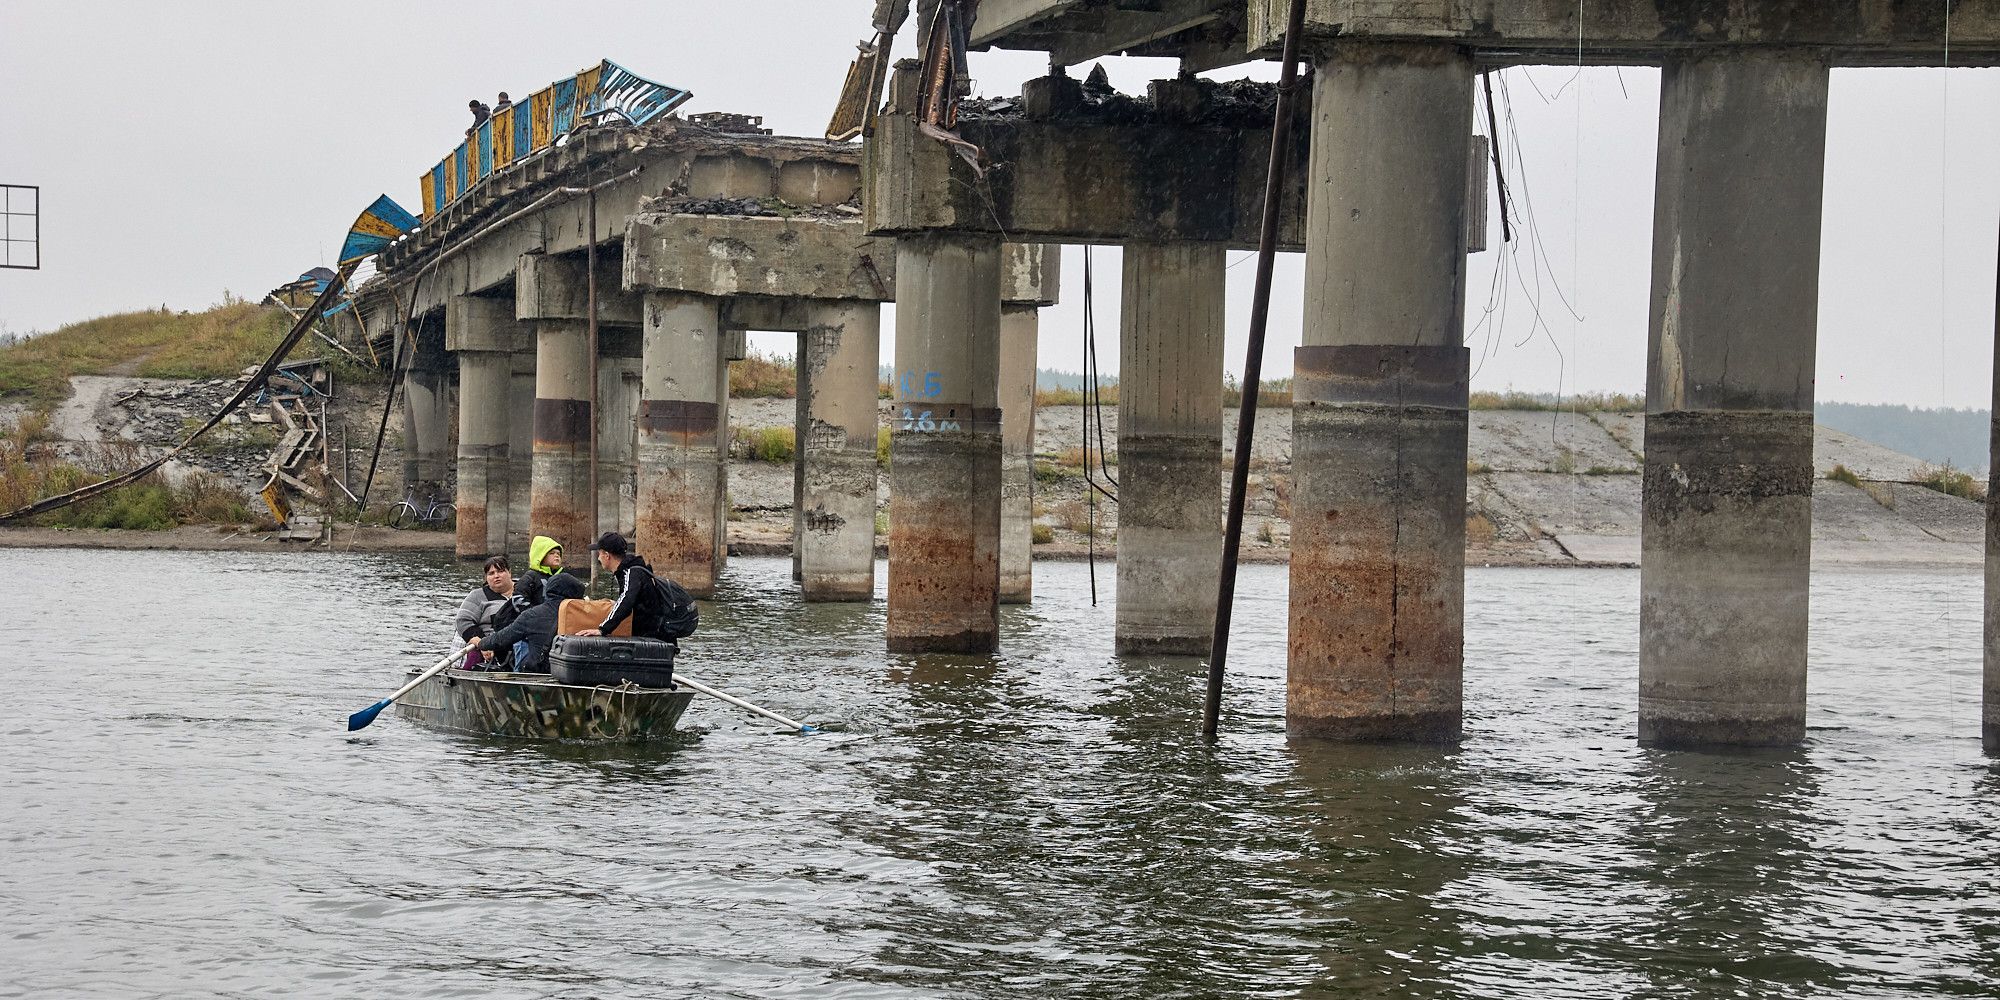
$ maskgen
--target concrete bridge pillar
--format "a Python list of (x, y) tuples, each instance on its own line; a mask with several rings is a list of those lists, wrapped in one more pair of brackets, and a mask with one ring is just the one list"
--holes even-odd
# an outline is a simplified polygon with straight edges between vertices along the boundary
[(1982, 740), (1984, 751), (1989, 755), (2000, 756), (2000, 317), (1996, 317), (1995, 345), (1996, 349), (1993, 382), (1993, 402), (1990, 441), (1990, 459), (1986, 517), (1983, 694), (1982, 703)]
[(1116, 650), (1128, 654), (1203, 655), (1209, 650), (1222, 545), (1223, 498), (1221, 484), (1225, 248), (1219, 244), (1137, 244), (1124, 247), (1120, 354)]
[(1453, 743), (1460, 737), (1468, 354), (1462, 343), (1466, 206), (1473, 66), (1466, 52), (1449, 44), (1344, 44), (1333, 46), (1316, 73), (1308, 189), (1305, 328), (1295, 361), (1294, 470), (1287, 725), (1291, 734), (1336, 739)]
[(537, 351), (531, 498), (531, 533), (554, 537), (568, 549), (590, 540), (589, 431), (592, 419), (589, 380), (589, 342), (585, 323), (566, 319), (543, 319), (536, 322)]
[(673, 578), (697, 597), (712, 597), (721, 565), (719, 550), (726, 494), (726, 419), (724, 415), (728, 372), (718, 297), (655, 291), (645, 296), (637, 448), (638, 463), (637, 546), (657, 570)]
[(875, 580), (874, 535), (878, 477), (876, 451), (880, 308), (875, 302), (823, 300), (807, 303), (808, 324), (801, 338), (800, 364), (802, 387), (800, 402), (798, 531), (795, 550), (804, 599), (811, 601), (867, 601), (873, 598)]
[(1824, 61), (1774, 51), (1669, 59), (1663, 67), (1643, 495), (1639, 739), (1642, 744), (1670, 747), (1791, 745), (1804, 739), (1813, 438), (1812, 417), (1822, 200), (1829, 71)]
[(891, 652), (991, 652), (997, 649), (1002, 416), (998, 399), (1000, 347), (1000, 247), (990, 238), (925, 234), (898, 238), (895, 392), (892, 425), (889, 597), (886, 644)]
[(639, 331), (635, 328), (601, 328), (597, 415), (597, 514), (599, 531), (633, 532), (636, 521), (637, 443), (637, 417), (641, 395), (642, 373)]
[[(505, 551), (526, 553), (530, 539), (533, 469), (537, 342), (532, 325), (523, 328), (510, 357), (507, 404), (508, 418), (507, 509)], [(574, 541), (564, 541), (565, 545), (576, 545)]]
[(454, 464), (452, 448), (452, 393), (456, 366), (444, 348), (444, 339), (427, 321), (419, 320), (409, 335), (418, 338), (404, 382), (404, 409), (405, 421), (404, 476), (406, 487), (419, 504), (430, 498), (449, 499), (444, 492)]
[(460, 559), (478, 559), (508, 550), (510, 452), (509, 441), (513, 355), (517, 327), (512, 300), (457, 295), (446, 302), (446, 348), (456, 354), (459, 376), (459, 415), (456, 496), (456, 553)]
[(1000, 321), (999, 398), (1002, 410), (1002, 475), (999, 601), (1004, 604), (1030, 604), (1033, 591), (1032, 567), (1034, 487), (1033, 468), (1039, 305), (1008, 303), (1003, 306)]

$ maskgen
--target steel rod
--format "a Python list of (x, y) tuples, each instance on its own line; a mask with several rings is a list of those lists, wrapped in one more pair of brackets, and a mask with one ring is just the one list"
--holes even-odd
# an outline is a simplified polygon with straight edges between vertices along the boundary
[(1231, 482), (1202, 728), (1203, 736), (1213, 741), (1217, 733), (1243, 523), (1248, 478), (1277, 243), (1279, 209), (1290, 142), (1294, 100), (1298, 84), (1297, 61), (1306, 0), (1291, 0), (1273, 127), (1271, 151), (1264, 194), (1258, 261)]

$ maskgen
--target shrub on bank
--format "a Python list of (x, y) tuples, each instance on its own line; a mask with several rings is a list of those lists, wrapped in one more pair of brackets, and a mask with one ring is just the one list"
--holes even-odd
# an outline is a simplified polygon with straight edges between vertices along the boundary
[(750, 460), (773, 463), (788, 463), (793, 461), (796, 451), (796, 434), (794, 428), (738, 428), (734, 435), (738, 454)]
[(1942, 466), (1921, 466), (1915, 484), (1955, 497), (1976, 502), (1985, 502), (1987, 492), (1984, 484), (1968, 473), (1960, 471), (1948, 463)]
[[(255, 521), (249, 497), (212, 474), (195, 470), (173, 485), (157, 472), (104, 495), (70, 505), (26, 521), (30, 524), (51, 527), (94, 529), (161, 530), (184, 524), (234, 524)], [(82, 464), (61, 460), (51, 451), (35, 447), (32, 434), (23, 430), (24, 423), (0, 427), (0, 511), (15, 510), (41, 500), (76, 490), (136, 464), (136, 453), (131, 449), (104, 445), (87, 454)]]

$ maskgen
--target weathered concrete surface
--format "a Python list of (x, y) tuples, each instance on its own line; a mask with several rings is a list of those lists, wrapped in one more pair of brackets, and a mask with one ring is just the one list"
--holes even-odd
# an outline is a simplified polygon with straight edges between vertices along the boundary
[(798, 558), (802, 591), (807, 601), (867, 601), (873, 598), (875, 579), (874, 532), (878, 482), (876, 446), (880, 310), (873, 302), (814, 302), (812, 310), (818, 320), (803, 333), (801, 356), (805, 393), (799, 408), (806, 430), (797, 440), (803, 468), (799, 481)]
[[(637, 418), (642, 391), (642, 361), (637, 352), (639, 338), (633, 330), (630, 335), (617, 337), (616, 353), (601, 354), (598, 365), (597, 438), (598, 469), (595, 531), (634, 532), (637, 520)], [(608, 346), (602, 337), (601, 347)]]
[[(1449, 40), (1481, 51), (1482, 61), (1575, 64), (1580, 43), (1587, 62), (1628, 64), (1649, 63), (1685, 56), (1694, 47), (1815, 49), (1835, 66), (1933, 66), (1941, 63), (1947, 5), (1903, 0), (1761, 0), (1719, 4), (1705, 0), (1597, 0), (1582, 9), (1572, 0), (1307, 0), (1306, 33), (1313, 38), (1404, 40)], [(2000, 1), (1964, 0), (1950, 5), (1953, 65), (1991, 65), (2000, 60)], [(1248, 0), (1249, 48), (1281, 43), (1290, 0)]]
[[(536, 396), (536, 364), (538, 349), (536, 333), (531, 325), (526, 328), (523, 343), (511, 353), (508, 404), (508, 484), (507, 551), (526, 551), (531, 536), (535, 406), (531, 405)], [(567, 545), (577, 545), (575, 540), (561, 540)]]
[[(1041, 243), (1213, 242), (1244, 250), (1257, 246), (1270, 142), (1268, 123), (1261, 129), (1208, 127), (1171, 122), (1135, 124), (1087, 124), (1016, 119), (963, 121), (959, 133), (1004, 167), (981, 177), (947, 146), (919, 132), (912, 115), (882, 115), (865, 151), (867, 195), (864, 202), (869, 233), (891, 235), (940, 229)], [(1307, 136), (1299, 127), (1286, 187), (1280, 239), (1282, 249), (1302, 250)]]
[(406, 488), (420, 503), (429, 498), (445, 499), (451, 474), (456, 464), (451, 442), (453, 417), (453, 385), (456, 366), (441, 349), (442, 337), (432, 335), (419, 338), (419, 348), (404, 379), (404, 416), (407, 441), (404, 454), (404, 480)]
[(1295, 358), (1293, 517), (1287, 727), (1295, 735), (1361, 740), (1457, 741), (1461, 725), (1468, 354), (1463, 345), (1464, 226), (1473, 67), (1461, 51), (1447, 46), (1345, 47), (1319, 66), (1312, 110), (1312, 200), (1309, 211), (1304, 344)]
[(1226, 250), (1217, 244), (1128, 244), (1124, 250), (1120, 350), (1116, 647), (1119, 652), (1201, 656), (1210, 649), (1222, 547), (1223, 495), (1216, 480), (1222, 453), (1221, 426)]
[(649, 210), (632, 218), (625, 242), (624, 280), (628, 287), (673, 290), (716, 296), (752, 295), (873, 301), (894, 299), (895, 254), (893, 240), (865, 236), (859, 216), (729, 217)]
[(1033, 536), (1036, 486), (1033, 467), (1039, 311), (1035, 305), (1003, 305), (1000, 330), (999, 400), (1002, 410), (1002, 477), (999, 598), (1002, 604), (1026, 604), (1033, 600)]
[[(1989, 433), (1990, 447), (1984, 547), (1984, 594), (1982, 729), (1982, 747), (1988, 755), (2000, 755), (2000, 362), (1996, 362), (1993, 384), (1992, 426)], [(2000, 351), (2000, 318), (1996, 318), (1995, 349)]]
[(1002, 429), (998, 395), (1000, 296), (999, 242), (975, 237), (919, 236), (899, 240), (895, 415), (891, 430), (891, 490), (887, 643), (892, 652), (991, 652), (997, 648)]
[(1826, 65), (1797, 57), (1733, 54), (1667, 63), (1662, 82), (1644, 486), (1639, 737), (1643, 744), (1673, 747), (1795, 744), (1804, 738), (1813, 465), (1812, 407), (1828, 74)]
[(462, 296), (452, 300), (446, 308), (445, 347), (456, 354), (459, 370), (459, 422), (456, 497), (456, 554), (465, 560), (507, 551), (510, 493), (509, 410), (519, 407), (511, 401), (513, 352), (522, 339), (511, 299)]
[(712, 596), (720, 568), (718, 564), (726, 474), (726, 361), (721, 360), (720, 302), (711, 297), (652, 292), (646, 296), (641, 396), (638, 420), (638, 462), (637, 545), (657, 569), (700, 597)]

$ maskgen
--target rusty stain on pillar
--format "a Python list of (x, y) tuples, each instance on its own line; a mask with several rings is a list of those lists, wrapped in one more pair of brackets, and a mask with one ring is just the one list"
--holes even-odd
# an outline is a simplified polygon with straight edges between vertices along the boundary
[(1663, 65), (1642, 513), (1639, 735), (1641, 744), (1669, 747), (1793, 745), (1803, 740), (1805, 724), (1813, 439), (1812, 412), (1829, 71), (1825, 63), (1798, 53), (1745, 53), (1669, 60)]
[(655, 568), (699, 597), (712, 597), (720, 567), (717, 556), (718, 509), (725, 494), (722, 398), (726, 393), (727, 361), (722, 359), (720, 300), (713, 297), (657, 291), (644, 296), (642, 374), (638, 416), (638, 463), (637, 546)]
[(1219, 244), (1136, 244), (1126, 245), (1123, 258), (1118, 435), (1118, 499), (1116, 650), (1127, 654), (1202, 655), (1210, 651), (1216, 595), (1213, 582), (1221, 563), (1223, 508), (1221, 482), (1225, 248)]
[(1471, 113), (1472, 64), (1466, 53), (1450, 45), (1342, 43), (1318, 67), (1312, 111), (1304, 343), (1295, 358), (1294, 467), (1287, 728), (1294, 735), (1337, 739), (1453, 743), (1461, 736), (1468, 353), (1463, 346), (1464, 222)]
[(802, 592), (807, 601), (867, 601), (873, 598), (875, 579), (874, 534), (878, 476), (876, 452), (880, 307), (874, 302), (821, 300), (807, 304), (809, 323), (802, 335), (800, 361), (804, 433), (799, 438), (800, 471), (796, 553)]
[(1002, 443), (1002, 478), (999, 601), (1004, 604), (1030, 604), (1033, 593), (1033, 540), (1035, 483), (1033, 472), (1036, 379), (1039, 330), (1039, 306), (1009, 304), (1003, 306), (1000, 323), (999, 401), (1003, 412)]
[(998, 406), (1000, 291), (999, 244), (987, 238), (925, 234), (898, 239), (895, 389), (891, 428), (891, 496), (887, 644), (890, 652), (991, 652), (997, 649), (1002, 415)]

